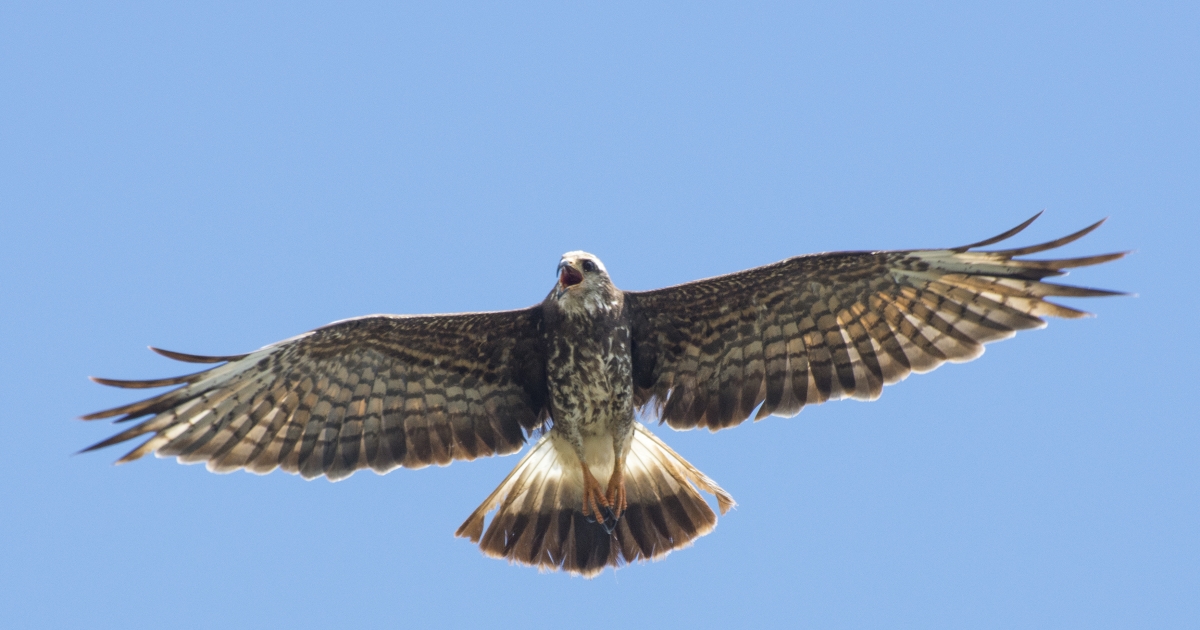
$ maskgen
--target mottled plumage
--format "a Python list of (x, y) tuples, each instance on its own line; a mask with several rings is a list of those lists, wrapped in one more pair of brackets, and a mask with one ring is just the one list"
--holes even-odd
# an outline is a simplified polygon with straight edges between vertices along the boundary
[[(1120, 253), (1072, 259), (1017, 260), (1079, 239), (1100, 224), (1042, 245), (998, 251), (976, 251), (1024, 230), (1032, 220), (983, 242), (950, 249), (819, 254), (649, 292), (621, 292), (596, 257), (580, 251), (563, 255), (558, 282), (542, 304), (518, 311), (424, 316), (371, 316), (338, 322), (241, 356), (209, 357), (157, 351), (180, 361), (220, 364), (183, 377), (143, 381), (93, 380), (125, 388), (180, 387), (146, 400), (84, 417), (141, 421), (87, 451), (146, 436), (120, 463), (151, 453), (207, 464), (211, 471), (285, 471), (337, 480), (365, 467), (381, 473), (400, 466), (412, 468), (517, 451), (537, 429), (544, 429), (538, 442), (456, 533), (477, 542), (489, 556), (592, 576), (605, 567), (663, 556), (713, 529), (717, 517), (698, 491), (715, 494), (722, 514), (735, 504), (730, 496), (634, 420), (635, 410), (647, 410), (675, 429), (706, 427), (713, 431), (770, 415), (793, 416), (805, 405), (846, 397), (875, 399), (885, 386), (948, 361), (966, 361), (981, 355), (984, 344), (1045, 323), (1042, 316), (1081, 317), (1083, 312), (1047, 301), (1048, 296), (1089, 297), (1116, 293), (1043, 282), (1067, 269), (1119, 259)], [(485, 532), (485, 516), (497, 510)]]
[(94, 378), (102, 384), (137, 388), (183, 383), (179, 388), (141, 402), (85, 416), (87, 420), (119, 416), (117, 422), (152, 417), (90, 448), (99, 448), (148, 434), (154, 436), (118, 461), (126, 462), (151, 452), (188, 463), (204, 461), (215, 473), (244, 468), (262, 474), (277, 468), (309, 478), (324, 475), (335, 481), (367, 466), (380, 473), (402, 466), (412, 468), (520, 450), (527, 432), (541, 426), (548, 416), (539, 308), (520, 311), (415, 317), (373, 316), (338, 322), (245, 355), (207, 358), (159, 351), (183, 361), (229, 360), (222, 366), (167, 381), (124, 381)]

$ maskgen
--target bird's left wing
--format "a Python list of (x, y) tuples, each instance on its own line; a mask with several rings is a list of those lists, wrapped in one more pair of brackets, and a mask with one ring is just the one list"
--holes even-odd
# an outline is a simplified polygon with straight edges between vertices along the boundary
[(94, 378), (98, 383), (127, 388), (182, 386), (143, 401), (84, 416), (88, 420), (120, 416), (118, 422), (145, 418), (130, 428), (85, 450), (93, 450), (144, 436), (150, 438), (118, 461), (131, 461), (151, 452), (190, 463), (204, 461), (211, 471), (223, 472), (241, 468), (262, 474), (278, 468), (309, 478), (324, 475), (335, 481), (363, 467), (383, 472), (399, 466), (412, 468), (520, 450), (527, 432), (539, 427), (548, 417), (540, 328), (542, 310), (538, 306), (518, 311), (419, 316), (372, 316), (338, 322), (242, 356), (208, 357), (157, 351), (180, 361), (223, 364), (182, 378), (130, 381)]
[(658, 290), (624, 293), (632, 325), (634, 385), (637, 404), (654, 408), (664, 422), (677, 429), (707, 427), (713, 431), (738, 424), (750, 416), (795, 415), (804, 405), (849, 397), (874, 400), (885, 386), (948, 361), (968, 361), (980, 355), (985, 343), (1009, 337), (1017, 330), (1045, 326), (1042, 316), (1079, 317), (1087, 314), (1046, 300), (1049, 296), (1105, 296), (1115, 292), (1045, 283), (1044, 277), (1062, 275), (1064, 269), (1097, 264), (1122, 257), (1122, 253), (1060, 260), (1019, 260), (1015, 257), (1059, 247), (1084, 236), (1101, 223), (1054, 241), (1028, 247), (998, 251), (973, 251), (1017, 234), (1037, 216), (1007, 232), (973, 245), (937, 250), (830, 253), (796, 257), (771, 265)]

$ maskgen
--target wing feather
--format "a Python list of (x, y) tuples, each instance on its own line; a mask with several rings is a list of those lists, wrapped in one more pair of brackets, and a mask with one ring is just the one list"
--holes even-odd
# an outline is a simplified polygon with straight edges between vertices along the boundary
[(529, 432), (543, 425), (548, 416), (542, 352), (540, 306), (518, 311), (409, 317), (375, 316), (341, 321), (245, 355), (210, 357), (155, 350), (167, 357), (193, 363), (223, 363), (204, 371), (175, 378), (135, 381), (93, 378), (98, 383), (125, 388), (180, 387), (138, 402), (91, 414), (84, 419), (117, 418), (117, 422), (140, 420), (137, 424), (84, 450), (94, 450), (148, 435), (148, 439), (118, 461), (131, 461), (149, 453), (176, 458), (183, 462), (203, 462), (216, 473), (244, 468), (260, 474), (279, 468), (308, 478), (323, 475), (335, 481), (365, 467), (382, 473), (399, 466), (413, 468), (519, 450)]
[(1083, 317), (1082, 311), (1048, 301), (1047, 297), (1094, 297), (1121, 294), (1111, 291), (1043, 282), (1044, 278), (1063, 275), (1068, 268), (1098, 264), (1121, 258), (1125, 253), (1050, 260), (1022, 260), (1014, 257), (1046, 251), (1074, 242), (1097, 228), (1103, 221), (1061, 238), (1031, 246), (994, 251), (977, 250), (1012, 237), (1030, 225), (1040, 213), (1015, 228), (978, 243), (949, 249), (834, 253), (803, 256), (733, 274), (647, 292), (625, 292), (633, 323), (634, 379), (637, 403), (657, 411), (664, 422), (678, 429), (706, 427), (713, 431), (770, 415), (792, 416), (807, 405), (848, 397), (870, 400), (879, 396), (884, 386), (949, 362), (969, 361), (983, 353), (983, 344), (1012, 336), (1017, 330), (1044, 327), (1043, 317)]

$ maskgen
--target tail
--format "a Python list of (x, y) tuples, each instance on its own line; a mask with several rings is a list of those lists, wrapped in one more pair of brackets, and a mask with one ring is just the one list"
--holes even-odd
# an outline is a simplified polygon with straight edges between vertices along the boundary
[[(592, 578), (608, 565), (616, 567), (638, 560), (658, 559), (714, 529), (717, 517), (696, 488), (715, 495), (722, 515), (735, 505), (733, 498), (637, 422), (624, 470), (628, 506), (611, 534), (581, 513), (583, 485), (579, 464), (570, 449), (557, 449), (552, 434), (546, 433), (500, 485), (457, 530), (456, 535), (478, 543), (485, 555), (550, 570), (563, 570)], [(498, 511), (484, 534), (484, 515), (498, 507)]]

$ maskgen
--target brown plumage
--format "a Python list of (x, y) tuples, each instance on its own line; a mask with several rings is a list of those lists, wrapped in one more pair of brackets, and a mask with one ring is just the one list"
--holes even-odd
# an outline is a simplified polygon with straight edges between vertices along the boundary
[[(648, 410), (673, 428), (727, 428), (750, 418), (794, 415), (805, 405), (846, 397), (874, 400), (885, 386), (948, 361), (966, 361), (981, 355), (984, 344), (1045, 323), (1042, 316), (1081, 317), (1083, 312), (1047, 301), (1048, 296), (1100, 297), (1116, 293), (1043, 282), (1067, 269), (1120, 259), (1122, 253), (1060, 260), (1017, 260), (1074, 241), (1101, 224), (1041, 245), (997, 251), (976, 251), (1024, 230), (1037, 216), (1003, 234), (972, 245), (938, 250), (833, 253), (803, 256), (736, 273), (647, 292), (622, 292), (613, 285), (598, 258), (580, 251), (564, 255), (555, 287), (543, 303), (518, 311), (424, 316), (372, 316), (338, 322), (244, 355), (209, 357), (155, 350), (179, 361), (220, 365), (181, 377), (140, 381), (93, 379), (102, 384), (125, 388), (179, 387), (149, 399), (84, 417), (141, 421), (86, 451), (145, 436), (146, 440), (119, 460), (125, 463), (151, 452), (225, 472), (241, 468), (262, 474), (277, 468), (304, 476), (340, 479), (363, 467), (383, 472), (518, 451), (535, 430), (542, 429), (539, 441), (456, 533), (480, 544), (485, 554), (539, 567), (593, 576), (605, 567), (661, 557), (712, 530), (717, 517), (698, 491), (715, 494), (722, 514), (735, 504), (731, 497), (633, 419), (636, 409)], [(485, 532), (485, 517), (497, 510)]]

